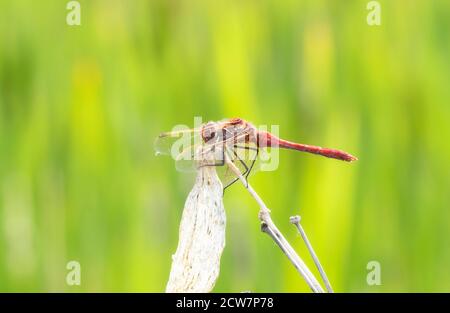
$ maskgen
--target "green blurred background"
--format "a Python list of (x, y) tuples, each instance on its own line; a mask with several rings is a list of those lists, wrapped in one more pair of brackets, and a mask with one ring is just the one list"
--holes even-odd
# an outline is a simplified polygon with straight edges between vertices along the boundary
[[(343, 149), (359, 157), (354, 164), (282, 150), (278, 171), (257, 173), (250, 181), (272, 210), (273, 220), (312, 268), (312, 264), (294, 227), (287, 222), (290, 215), (302, 214), (303, 224), (336, 291), (386, 292), (391, 291), (450, 291), (450, 144), (450, 0), (382, 0), (382, 26), (367, 26), (367, 1), (312, 0), (308, 1), (174, 1), (95, 1), (81, 0), (81, 26), (66, 25), (66, 1), (5, 0), (0, 2), (0, 291), (164, 291), (177, 241), (182, 208), (195, 177), (177, 172), (170, 157), (155, 157), (152, 144), (157, 134), (179, 124), (192, 125), (194, 115), (207, 121), (239, 116), (256, 124), (280, 125), (280, 136), (300, 142)], [(310, 290), (270, 238), (260, 232), (256, 204), (241, 186), (235, 185), (224, 195), (227, 214), (227, 244), (222, 259), (221, 274), (214, 291), (296, 292)], [(72, 259), (81, 263), (81, 286), (66, 286), (66, 263)], [(367, 286), (367, 263), (373, 260), (380, 262), (382, 286)]]

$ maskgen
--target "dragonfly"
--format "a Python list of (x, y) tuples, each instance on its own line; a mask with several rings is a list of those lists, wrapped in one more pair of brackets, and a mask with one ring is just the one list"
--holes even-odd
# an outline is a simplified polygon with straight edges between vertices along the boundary
[(357, 161), (356, 157), (344, 151), (316, 146), (298, 143), (282, 139), (267, 131), (257, 129), (253, 124), (240, 118), (233, 118), (220, 121), (210, 121), (197, 128), (176, 130), (169, 132), (164, 132), (159, 135), (155, 143), (156, 154), (170, 154), (175, 160), (177, 170), (184, 172), (195, 171), (204, 166), (213, 166), (222, 169), (219, 174), (224, 186), (224, 190), (240, 179), (226, 166), (226, 160), (233, 163), (239, 170), (242, 176), (247, 180), (249, 175), (252, 171), (262, 148), (278, 148), (287, 149), (310, 153), (348, 162)]

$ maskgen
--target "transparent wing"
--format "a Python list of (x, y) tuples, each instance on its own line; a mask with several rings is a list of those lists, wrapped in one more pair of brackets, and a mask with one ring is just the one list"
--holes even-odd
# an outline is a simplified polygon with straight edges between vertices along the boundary
[(157, 155), (163, 154), (164, 155), (171, 155), (176, 152), (176, 150), (183, 146), (185, 147), (201, 141), (200, 131), (193, 129), (181, 129), (170, 132), (164, 132), (159, 135), (156, 139), (154, 143), (154, 147)]
[(193, 172), (197, 170), (200, 161), (201, 162), (206, 165), (216, 166), (223, 165), (223, 151), (222, 146), (226, 144), (226, 141), (221, 140), (221, 138), (213, 138), (208, 142), (204, 142), (201, 135), (201, 129), (181, 129), (183, 130), (162, 133), (155, 139), (154, 147), (156, 151), (156, 155), (170, 155), (175, 162), (176, 169), (181, 172)]
[(177, 155), (183, 152), (184, 154), (189, 147), (197, 147), (200, 145), (204, 144), (203, 140), (201, 135), (202, 131), (206, 131), (213, 128), (213, 126), (203, 125), (200, 127), (191, 129), (184, 126), (180, 126), (179, 128), (175, 128), (173, 131), (161, 133), (156, 139), (154, 143), (154, 147), (157, 155), (171, 155), (175, 160)]
[(183, 172), (190, 172), (195, 171), (196, 168), (194, 159), (195, 153), (202, 144), (200, 132), (198, 129), (180, 129), (175, 131), (162, 133), (155, 139), (154, 147), (157, 155), (170, 155), (175, 161), (177, 170)]

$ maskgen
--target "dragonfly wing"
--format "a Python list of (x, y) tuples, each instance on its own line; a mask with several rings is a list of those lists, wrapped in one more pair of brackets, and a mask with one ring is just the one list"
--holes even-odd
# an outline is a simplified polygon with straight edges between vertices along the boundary
[(202, 143), (200, 132), (199, 130), (195, 129), (182, 128), (182, 129), (171, 131), (173, 132), (165, 132), (160, 134), (156, 139), (154, 143), (154, 147), (157, 155), (163, 154), (164, 155), (171, 155), (175, 158), (180, 152), (183, 149), (194, 144)]
[(175, 166), (177, 170), (177, 171), (184, 172), (194, 172), (196, 169), (195, 153), (196, 147), (195, 145), (188, 145), (183, 149), (179, 153), (175, 154)]
[(155, 140), (154, 146), (157, 155), (170, 155), (175, 161), (176, 170), (183, 172), (192, 172), (196, 170), (196, 161), (195, 157), (196, 153), (203, 144), (200, 132), (195, 129), (182, 129), (169, 132), (161, 133)]

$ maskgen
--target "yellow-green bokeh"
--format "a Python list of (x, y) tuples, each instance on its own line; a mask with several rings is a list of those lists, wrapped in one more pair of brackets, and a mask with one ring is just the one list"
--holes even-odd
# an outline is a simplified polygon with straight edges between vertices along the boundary
[[(194, 177), (176, 171), (172, 159), (154, 156), (153, 141), (157, 134), (179, 124), (192, 125), (194, 116), (200, 116), (206, 121), (238, 116), (260, 125), (280, 125), (280, 136), (300, 142), (343, 149), (359, 157), (359, 161), (353, 164), (282, 150), (278, 171), (257, 173), (250, 181), (272, 210), (273, 219), (310, 266), (314, 267), (288, 217), (301, 213), (304, 226), (336, 291), (386, 292), (391, 291), (450, 291), (450, 144), (450, 2), (446, 0), (381, 0), (382, 26), (367, 25), (367, 1), (300, 0), (274, 1), (88, 0), (81, 0), (81, 26), (66, 25), (66, 1), (5, 0), (0, 2), (0, 291), (164, 291), (170, 268), (171, 254), (175, 251), (182, 209)], [(215, 291), (295, 292), (309, 289), (286, 258), (268, 237), (260, 232), (255, 201), (237, 184), (224, 195), (227, 214), (227, 242)], [(66, 286), (66, 263), (72, 259), (81, 262), (81, 287)], [(382, 286), (368, 286), (366, 264), (373, 259), (381, 264)]]

